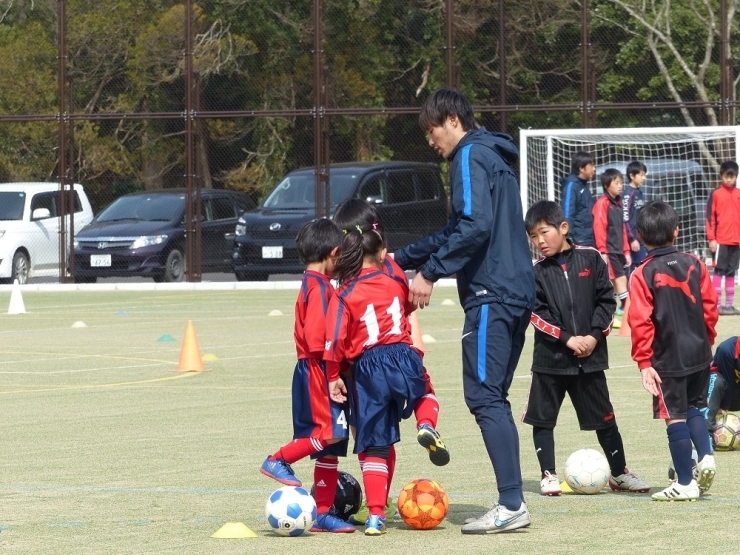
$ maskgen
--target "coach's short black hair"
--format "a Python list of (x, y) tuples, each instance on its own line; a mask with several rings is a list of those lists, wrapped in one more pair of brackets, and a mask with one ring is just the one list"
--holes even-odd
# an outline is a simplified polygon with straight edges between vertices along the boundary
[(726, 174), (731, 174), (738, 175), (738, 164), (733, 161), (726, 161), (721, 164), (720, 169), (720, 175), (722, 176)]
[(674, 232), (678, 225), (678, 216), (674, 208), (668, 203), (661, 201), (650, 201), (643, 206), (638, 212), (636, 225), (638, 233), (644, 243), (652, 247), (657, 247), (674, 244)]
[(571, 170), (573, 174), (579, 174), (580, 170), (584, 167), (590, 163), (596, 164), (595, 157), (593, 154), (586, 151), (579, 151), (572, 157)]
[(614, 168), (608, 168), (601, 174), (600, 178), (603, 189), (606, 190), (613, 181), (618, 178), (622, 178), (622, 175), (620, 171)]
[(645, 164), (637, 160), (633, 160), (627, 165), (626, 172), (627, 178), (631, 181), (633, 176), (638, 174), (641, 172), (647, 172), (647, 168), (646, 168)]
[(527, 211), (525, 217), (525, 228), (529, 234), (542, 222), (554, 227), (558, 228), (566, 219), (563, 209), (558, 203), (546, 200), (541, 200), (532, 205)]
[(321, 218), (310, 222), (304, 225), (299, 232), (296, 238), (296, 247), (299, 257), (304, 264), (309, 264), (324, 261), (329, 257), (333, 249), (339, 247), (342, 242), (343, 236), (342, 232), (334, 222), (325, 218)]
[(449, 89), (439, 89), (427, 98), (422, 106), (419, 118), (419, 124), (423, 132), (427, 132), (433, 127), (442, 126), (446, 121), (448, 116), (456, 115), (460, 122), (463, 130), (467, 132), (476, 128), (473, 107), (469, 100), (461, 93), (457, 91)]

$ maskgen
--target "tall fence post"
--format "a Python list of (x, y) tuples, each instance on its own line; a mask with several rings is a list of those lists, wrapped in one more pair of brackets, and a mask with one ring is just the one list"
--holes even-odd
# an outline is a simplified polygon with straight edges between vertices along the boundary
[(324, 86), (325, 80), (324, 75), (322, 41), (323, 37), (322, 16), (322, 0), (314, 0), (313, 6), (314, 24), (314, 39), (313, 50), (314, 72), (314, 104), (313, 108), (314, 122), (314, 163), (315, 185), (315, 210), (316, 218), (329, 217), (329, 192), (328, 159), (324, 143), (326, 134), (326, 115), (324, 103)]
[(202, 280), (201, 265), (201, 255), (200, 188), (194, 178), (194, 123), (195, 113), (193, 97), (193, 58), (192, 15), (192, 0), (186, 0), (185, 25), (185, 127), (186, 143), (185, 147), (186, 173), (185, 177), (187, 198), (186, 205), (186, 239), (185, 268), (187, 280), (191, 282), (198, 282)]
[[(499, 104), (505, 107), (507, 102), (506, 95), (506, 60), (505, 37), (505, 11), (504, 0), (498, 0), (499, 26), (499, 35), (498, 39), (499, 45)], [(501, 131), (506, 131), (507, 127), (507, 115), (506, 111), (500, 111), (500, 125)]]
[(581, 0), (581, 53), (582, 75), (581, 91), (582, 115), (582, 124), (584, 128), (592, 127), (590, 73), (591, 75), (590, 52), (589, 5), (588, 0)]
[[(58, 0), (58, 118), (58, 165), (59, 193), (57, 207), (57, 213), (59, 217), (59, 233), (58, 237), (59, 261), (59, 282), (64, 283), (69, 281), (67, 277), (68, 263), (68, 248), (73, 247), (73, 240), (68, 237), (68, 223), (72, 226), (71, 221), (75, 211), (68, 211), (67, 189), (70, 184), (67, 173), (67, 138), (69, 119), (67, 108), (66, 89), (67, 85), (66, 62), (66, 0)], [(68, 222), (68, 213), (71, 220)]]
[(727, 0), (720, 0), (720, 33), (719, 56), (720, 82), (720, 125), (731, 125), (731, 112), (730, 103), (732, 100), (732, 78), (730, 74), (731, 68), (731, 61), (728, 56), (729, 48), (729, 24), (728, 17)]

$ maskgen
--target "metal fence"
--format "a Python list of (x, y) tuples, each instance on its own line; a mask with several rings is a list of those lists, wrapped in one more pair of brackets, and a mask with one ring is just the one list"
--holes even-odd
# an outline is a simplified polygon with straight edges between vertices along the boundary
[[(331, 214), (332, 164), (353, 161), (393, 160), (436, 163), (443, 178), (446, 169), (429, 147), (417, 123), (418, 108), (431, 91), (444, 86), (462, 90), (474, 103), (480, 124), (518, 136), (520, 128), (634, 127), (736, 124), (737, 66), (731, 49), (739, 31), (734, 17), (738, 1), (650, 3), (627, 0), (352, 0), (241, 0), (167, 1), (11, 0), (0, 5), (0, 69), (6, 77), (0, 85), (0, 181), (57, 181), (59, 197), (50, 216), (58, 219), (58, 236), (51, 241), (58, 254), (59, 281), (91, 280), (92, 254), (84, 254), (84, 268), (75, 262), (76, 211), (68, 184), (81, 182), (96, 214), (124, 194), (181, 187), (184, 207), (180, 268), (168, 267), (171, 252), (157, 251), (148, 259), (104, 257), (114, 234), (92, 236), (101, 255), (94, 261), (135, 275), (142, 266), (149, 278), (200, 280), (204, 271), (222, 266), (228, 271), (233, 249), (234, 231), (220, 232), (223, 240), (205, 237), (215, 229), (236, 227), (237, 214), (219, 219), (210, 191), (238, 191), (258, 203), (289, 171), (305, 166), (314, 167), (313, 207), (316, 216)], [(25, 252), (31, 275), (44, 275), (27, 246), (8, 243), (8, 233), (0, 241), (0, 279), (12, 279), (15, 252)], [(165, 233), (147, 231), (140, 234), (156, 244), (137, 248), (154, 249)]]

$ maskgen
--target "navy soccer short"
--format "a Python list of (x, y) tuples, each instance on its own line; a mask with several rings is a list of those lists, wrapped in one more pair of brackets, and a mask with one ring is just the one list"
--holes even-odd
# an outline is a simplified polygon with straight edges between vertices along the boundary
[(356, 424), (356, 432), (354, 452), (361, 453), (369, 447), (382, 447), (392, 445), (400, 440), (399, 421), (411, 415), (418, 401), (427, 391), (427, 381), (424, 377), (422, 359), (416, 350), (406, 344), (393, 344), (374, 347), (366, 351), (355, 361), (353, 376), (353, 419)]
[(562, 403), (567, 392), (575, 410), (581, 430), (595, 430), (608, 428), (615, 424), (613, 407), (610, 401), (606, 377), (604, 371), (585, 373), (581, 369), (577, 375), (568, 375), (550, 374), (533, 372), (525, 410), (522, 421), (530, 425), (551, 429), (555, 427)]
[(706, 406), (706, 393), (709, 376), (709, 368), (682, 377), (661, 377), (662, 383), (658, 385), (659, 395), (653, 397), (653, 411), (654, 419), (686, 419), (688, 407), (694, 407), (700, 409)]
[(348, 428), (346, 404), (336, 403), (329, 398), (328, 383), (323, 362), (313, 359), (300, 359), (295, 366), (292, 385), (292, 399), (294, 439), (310, 437), (326, 440), (333, 439), (339, 439), (344, 440), (329, 446), (319, 453), (315, 454), (312, 458), (316, 458), (328, 454), (339, 456), (346, 456), (348, 445)]
[(625, 271), (626, 257), (622, 254), (611, 254), (611, 253), (607, 255), (608, 263), (608, 267), (609, 279), (612, 280), (622, 277), (625, 277)]
[(716, 275), (727, 276), (733, 276), (738, 269), (738, 265), (740, 264), (740, 246), (732, 245), (717, 245), (717, 250), (715, 254), (715, 259), (716, 263), (714, 268), (714, 272)]

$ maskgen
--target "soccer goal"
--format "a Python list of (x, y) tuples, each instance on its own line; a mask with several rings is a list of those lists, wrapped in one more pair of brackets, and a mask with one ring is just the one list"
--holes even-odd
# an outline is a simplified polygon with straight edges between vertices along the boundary
[[(577, 151), (584, 150), (595, 154), (597, 174), (590, 184), (594, 200), (603, 193), (598, 176), (607, 168), (617, 168), (624, 174), (628, 163), (633, 160), (641, 160), (647, 166), (647, 178), (642, 190), (646, 200), (663, 200), (670, 203), (678, 212), (680, 231), (677, 247), (681, 250), (702, 254), (706, 244), (704, 227), (706, 202), (709, 193), (719, 182), (719, 166), (724, 160), (740, 160), (740, 126), (704, 127), (526, 130), (520, 130), (520, 168), (521, 198), (524, 209), (542, 199), (560, 201), (560, 180), (571, 172), (571, 159)], [(625, 188), (629, 184), (625, 174)]]

